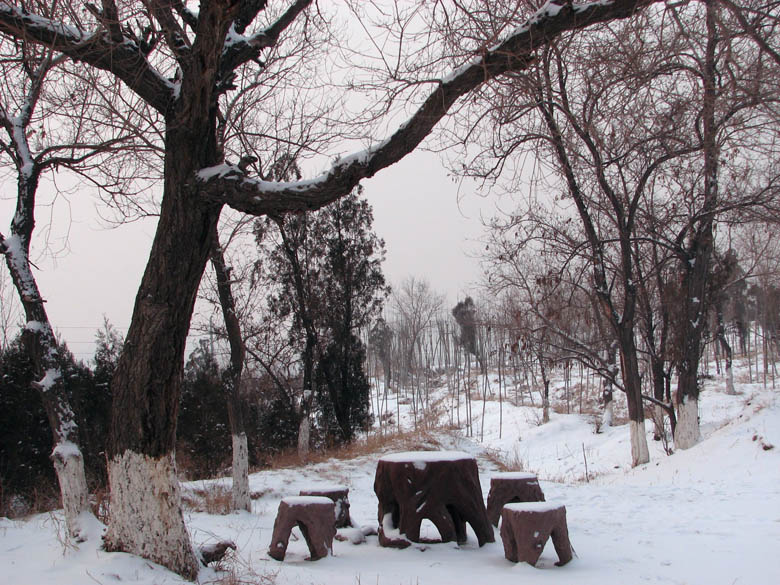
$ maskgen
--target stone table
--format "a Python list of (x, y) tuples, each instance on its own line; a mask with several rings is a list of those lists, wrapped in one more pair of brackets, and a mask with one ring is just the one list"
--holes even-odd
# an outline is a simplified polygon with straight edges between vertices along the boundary
[(391, 454), (383, 457), (378, 462), (374, 485), (374, 490), (378, 498), (379, 541), (382, 546), (404, 548), (412, 542), (420, 542), (420, 527), (423, 519), (429, 519), (439, 531), (442, 542), (455, 541), (459, 544), (467, 542), (466, 523), (470, 524), (477, 537), (480, 546), (495, 539), (493, 529), (488, 519), (482, 495), (476, 460), (469, 454), (457, 451), (417, 451)]
[(316, 486), (300, 490), (300, 496), (318, 496), (327, 497), (333, 501), (335, 505), (335, 528), (353, 527), (354, 523), (351, 518), (350, 513), (350, 505), (348, 497), (349, 493), (349, 487), (342, 485), (330, 485), (326, 486)]

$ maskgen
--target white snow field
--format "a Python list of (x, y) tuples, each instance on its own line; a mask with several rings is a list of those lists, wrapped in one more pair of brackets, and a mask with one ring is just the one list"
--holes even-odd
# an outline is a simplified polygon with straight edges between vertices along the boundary
[[(717, 379), (708, 381), (700, 401), (703, 441), (694, 448), (666, 456), (660, 442), (652, 441), (652, 424), (648, 421), (651, 463), (631, 470), (628, 426), (614, 426), (596, 434), (592, 416), (551, 413), (551, 422), (541, 426), (539, 408), (504, 404), (500, 438), (498, 401), (487, 401), (482, 434), (482, 405), (475, 404), (474, 438), (464, 438), (464, 430), (415, 435), (373, 454), (292, 468), (266, 470), (250, 476), (250, 486), (255, 495), (252, 512), (217, 515), (186, 510), (187, 520), (195, 546), (228, 539), (238, 546), (219, 566), (202, 569), (200, 583), (246, 584), (265, 583), (312, 585), (491, 585), (514, 584), (631, 585), (635, 584), (780, 585), (780, 392), (762, 384), (739, 384), (737, 396), (725, 395), (725, 384)], [(575, 559), (564, 567), (556, 567), (557, 556), (549, 541), (537, 566), (506, 561), (498, 529), (495, 543), (479, 547), (470, 528), (468, 544), (443, 543), (415, 545), (404, 550), (380, 548), (374, 534), (361, 544), (350, 543), (356, 529), (342, 529), (331, 556), (312, 563), (304, 541), (295, 528), (283, 563), (271, 559), (267, 553), (276, 512), (282, 496), (297, 495), (300, 489), (337, 484), (349, 486), (352, 517), (361, 524), (377, 526), (377, 501), (372, 488), (377, 459), (391, 452), (426, 449), (465, 451), (477, 457), (483, 494), (486, 498), (492, 473), (499, 470), (496, 460), (513, 463), (508, 469), (536, 472), (548, 502), (565, 503)], [(91, 539), (78, 545), (64, 544), (62, 513), (36, 515), (23, 520), (0, 519), (0, 583), (8, 585), (44, 584), (69, 585), (128, 583), (146, 585), (182, 582), (177, 575), (137, 557), (101, 551), (100, 524), (95, 524)], [(228, 479), (184, 484), (184, 493), (230, 485)], [(423, 524), (428, 537), (438, 537), (433, 525)], [(402, 424), (409, 425), (409, 416), (402, 416)]]

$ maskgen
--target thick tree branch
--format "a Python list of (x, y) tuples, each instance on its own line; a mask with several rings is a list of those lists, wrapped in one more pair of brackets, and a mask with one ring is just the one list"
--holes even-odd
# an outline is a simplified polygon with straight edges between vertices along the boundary
[(193, 31), (197, 29), (198, 23), (198, 17), (184, 5), (183, 0), (171, 0), (171, 5), (173, 8), (179, 15), (187, 26), (189, 26)]
[(220, 64), (219, 79), (227, 79), (237, 67), (252, 60), (257, 59), (262, 51), (275, 45), (281, 35), (312, 2), (312, 0), (296, 0), (280, 18), (268, 28), (249, 37), (240, 36), (259, 11), (264, 9), (266, 2), (262, 0), (246, 0), (240, 9), (235, 21), (234, 29), (237, 34), (231, 35), (226, 40)]
[(164, 34), (168, 46), (179, 62), (188, 56), (191, 48), (191, 44), (183, 28), (176, 19), (172, 10), (170, 1), (150, 0), (144, 0), (144, 4), (159, 24)]
[(235, 20), (235, 31), (239, 34), (243, 34), (247, 28), (260, 12), (266, 8), (267, 0), (243, 0), (239, 9), (239, 12)]
[(372, 148), (337, 161), (330, 170), (316, 179), (285, 183), (270, 182), (250, 179), (238, 167), (222, 166), (203, 170), (198, 176), (199, 188), (207, 198), (227, 204), (240, 211), (256, 215), (281, 213), (319, 208), (335, 200), (352, 189), (363, 179), (372, 177), (379, 171), (397, 162), (416, 148), (446, 114), (458, 99), (486, 81), (509, 72), (524, 71), (534, 60), (536, 50), (564, 32), (582, 28), (597, 23), (628, 17), (656, 0), (616, 0), (612, 2), (591, 3), (570, 7), (546, 4), (524, 25), (519, 28), (503, 42), (485, 51), (444, 79), (406, 123), (387, 139)]
[(6, 4), (0, 4), (0, 32), (23, 41), (30, 41), (44, 45), (77, 61), (83, 62), (114, 74), (158, 112), (165, 114), (174, 97), (174, 85), (156, 71), (147, 60), (140, 47), (131, 39), (124, 37), (122, 43), (117, 43), (100, 30), (89, 33), (85, 33), (74, 27), (29, 13), (18, 7)]

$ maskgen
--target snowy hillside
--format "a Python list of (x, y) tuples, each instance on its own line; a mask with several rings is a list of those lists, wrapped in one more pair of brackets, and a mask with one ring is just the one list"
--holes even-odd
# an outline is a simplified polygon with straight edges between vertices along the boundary
[[(311, 563), (303, 538), (291, 539), (285, 562), (276, 562), (266, 555), (280, 498), (320, 484), (347, 484), (355, 521), (376, 526), (377, 501), (372, 488), (378, 453), (295, 468), (267, 470), (249, 477), (255, 498), (252, 513), (220, 515), (188, 510), (188, 524), (196, 546), (229, 538), (239, 549), (222, 563), (223, 572), (209, 568), (201, 571), (201, 583), (252, 583), (421, 585), (538, 583), (619, 585), (646, 583), (720, 585), (775, 585), (780, 583), (780, 562), (776, 556), (780, 535), (780, 406), (777, 392), (758, 384), (738, 386), (738, 396), (725, 395), (719, 383), (710, 381), (701, 399), (703, 442), (691, 450), (666, 456), (660, 443), (651, 441), (651, 463), (631, 470), (627, 426), (616, 426), (595, 434), (592, 416), (553, 414), (550, 424), (538, 425), (538, 408), (503, 405), (499, 439), (499, 403), (489, 400), (485, 406), (485, 428), (474, 427), (474, 440), (443, 432), (413, 435), (388, 447), (387, 451), (432, 448), (464, 450), (477, 455), (483, 492), (486, 497), (491, 473), (499, 469), (499, 460), (538, 473), (547, 501), (565, 503), (575, 559), (564, 567), (553, 566), (558, 559), (549, 541), (537, 567), (505, 561), (498, 531), (495, 543), (479, 548), (472, 532), (465, 547), (452, 543), (417, 545), (405, 550), (379, 548), (376, 535), (356, 546), (347, 540), (334, 542), (333, 556)], [(94, 538), (79, 546), (63, 545), (64, 526), (59, 513), (35, 516), (23, 521), (0, 520), (0, 582), (12, 585), (43, 583), (62, 585), (133, 583), (145, 585), (181, 582), (175, 574), (126, 554), (101, 552), (97, 525)], [(183, 487), (188, 498), (196, 501), (198, 492), (215, 493), (224, 482), (192, 482)], [(434, 539), (437, 535), (432, 525), (425, 527)]]

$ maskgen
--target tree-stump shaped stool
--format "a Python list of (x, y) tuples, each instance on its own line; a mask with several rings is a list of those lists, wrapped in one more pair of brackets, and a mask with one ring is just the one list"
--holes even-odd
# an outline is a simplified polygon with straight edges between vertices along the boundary
[(427, 518), (436, 526), (443, 542), (456, 541), (459, 545), (467, 542), (466, 523), (470, 524), (478, 539), (479, 546), (495, 540), (493, 529), (488, 520), (481, 491), (476, 460), (466, 453), (454, 451), (431, 452), (423, 451), (392, 454), (381, 458), (378, 463), (374, 485), (374, 490), (378, 498), (379, 542), (381, 546), (403, 548), (409, 546), (411, 542), (421, 542), (420, 531), (422, 521)]
[(348, 487), (341, 485), (335, 485), (331, 486), (323, 486), (316, 488), (301, 490), (300, 496), (320, 496), (330, 498), (334, 503), (335, 507), (334, 511), (336, 528), (344, 528), (353, 527), (354, 525), (349, 512), (350, 506), (348, 497), (349, 491)]
[(508, 503), (545, 501), (543, 493), (535, 474), (520, 472), (498, 473), (491, 477), (490, 489), (487, 501), (487, 514), (490, 522), (497, 527), (503, 506)]
[(507, 504), (502, 508), (500, 534), (502, 539), (506, 558), (513, 562), (526, 562), (534, 566), (541, 555), (547, 541), (551, 536), (559, 561), (556, 565), (561, 566), (572, 560), (572, 550), (568, 535), (565, 506), (541, 502)]
[(284, 560), (292, 528), (297, 525), (304, 537), (310, 552), (310, 560), (316, 560), (327, 556), (332, 549), (332, 544), (336, 531), (334, 521), (334, 502), (327, 497), (313, 496), (292, 496), (281, 499), (274, 525), (271, 543), (269, 550), (269, 556), (279, 561)]

